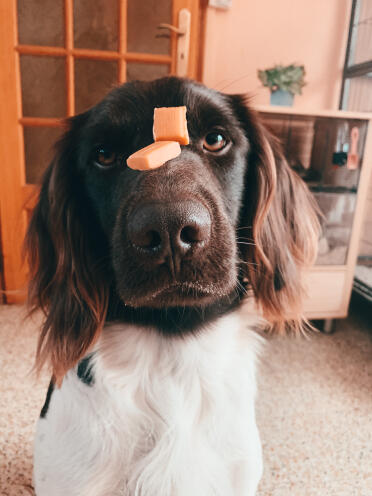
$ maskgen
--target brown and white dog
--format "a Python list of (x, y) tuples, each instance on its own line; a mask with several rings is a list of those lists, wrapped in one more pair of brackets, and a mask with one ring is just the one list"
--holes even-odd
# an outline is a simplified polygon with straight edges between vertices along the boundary
[[(242, 96), (222, 94), (191, 81), (171, 77), (149, 82), (130, 82), (111, 91), (97, 106), (69, 120), (68, 129), (58, 146), (56, 157), (46, 172), (26, 241), (31, 271), (30, 300), (32, 309), (40, 308), (46, 313), (37, 351), (37, 368), (49, 363), (54, 373), (37, 428), (34, 459), (34, 480), (37, 496), (254, 496), (262, 471), (262, 457), (254, 410), (256, 358), (261, 340), (254, 331), (261, 314), (279, 330), (289, 324), (301, 328), (302, 270), (315, 259), (318, 225), (313, 200), (304, 183), (289, 167), (276, 144)], [(125, 166), (128, 155), (151, 143), (154, 107), (172, 107), (186, 105), (190, 144), (182, 148), (182, 154), (154, 171), (134, 171)], [(240, 309), (248, 297), (255, 301), (258, 311), (242, 318)]]

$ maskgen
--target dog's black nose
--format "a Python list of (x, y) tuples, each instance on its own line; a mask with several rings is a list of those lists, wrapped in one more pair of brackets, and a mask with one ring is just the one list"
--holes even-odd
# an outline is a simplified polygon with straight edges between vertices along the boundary
[(208, 245), (211, 232), (211, 219), (208, 209), (198, 201), (187, 201), (148, 203), (142, 205), (133, 211), (128, 218), (128, 236), (138, 255), (152, 259), (154, 263), (161, 263), (166, 259), (171, 257), (175, 266), (183, 258), (195, 256)]

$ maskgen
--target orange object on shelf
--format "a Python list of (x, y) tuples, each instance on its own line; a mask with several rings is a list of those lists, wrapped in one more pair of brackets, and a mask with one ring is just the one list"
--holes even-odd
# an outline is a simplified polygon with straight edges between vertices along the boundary
[(186, 112), (187, 111), (186, 106), (181, 106), (177, 107), (170, 107), (154, 108), (154, 118), (153, 133), (154, 141), (176, 141), (183, 145), (189, 145), (189, 138), (187, 125)]
[(353, 170), (357, 169), (359, 164), (358, 145), (359, 135), (359, 131), (358, 127), (353, 127), (351, 130), (351, 137), (350, 139), (351, 143), (350, 150), (347, 156), (347, 168)]
[(159, 141), (153, 143), (150, 145), (139, 150), (127, 158), (127, 165), (131, 168), (137, 170), (149, 170), (157, 168), (161, 166), (166, 162), (176, 157), (182, 152), (179, 143), (176, 141)]

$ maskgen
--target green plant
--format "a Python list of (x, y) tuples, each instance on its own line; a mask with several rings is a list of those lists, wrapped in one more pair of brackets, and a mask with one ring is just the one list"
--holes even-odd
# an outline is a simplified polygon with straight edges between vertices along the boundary
[(292, 64), (288, 66), (284, 66), (278, 65), (272, 68), (264, 70), (258, 70), (258, 77), (265, 87), (269, 87), (271, 92), (274, 92), (278, 90), (282, 90), (287, 91), (294, 95), (302, 93), (302, 87), (306, 84), (304, 80), (305, 70), (304, 66), (299, 66)]

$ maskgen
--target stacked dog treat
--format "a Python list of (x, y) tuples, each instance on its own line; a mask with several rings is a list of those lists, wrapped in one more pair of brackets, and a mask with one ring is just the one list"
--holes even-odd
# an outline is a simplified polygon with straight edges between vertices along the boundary
[(137, 151), (127, 159), (127, 164), (130, 168), (138, 170), (151, 170), (159, 167), (168, 161), (178, 156), (181, 152), (180, 144), (185, 145), (189, 145), (189, 140), (186, 116), (186, 106), (178, 107), (154, 108), (154, 118), (153, 131), (154, 143)]

